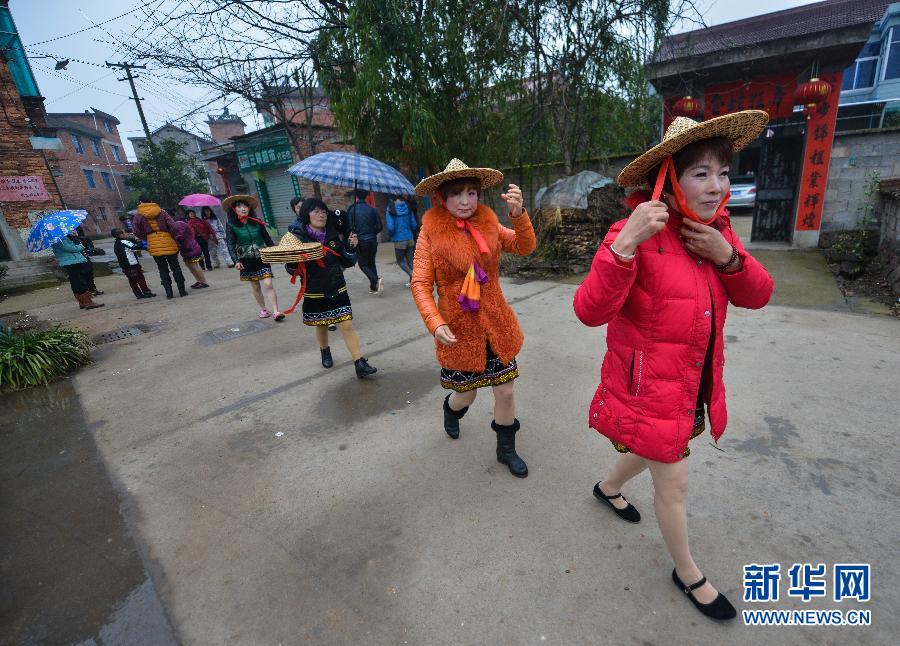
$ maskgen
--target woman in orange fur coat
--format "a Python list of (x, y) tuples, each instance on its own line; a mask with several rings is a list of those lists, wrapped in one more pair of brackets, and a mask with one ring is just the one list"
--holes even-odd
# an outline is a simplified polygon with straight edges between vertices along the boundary
[[(416, 194), (433, 198), (436, 205), (424, 214), (415, 254), (411, 286), (413, 297), (428, 330), (434, 335), (438, 362), (441, 366), (441, 385), (450, 391), (443, 404), (445, 432), (453, 439), (459, 437), (459, 421), (476, 398), (477, 389), (490, 386), (494, 395), (494, 419), (491, 425), (497, 436), (497, 460), (507, 466), (513, 475), (524, 479), (528, 473), (527, 465), (516, 452), (515, 435), (521, 426), (515, 415), (513, 380), (519, 375), (515, 358), (521, 348), (524, 338), (515, 315), (506, 302), (499, 284), (500, 250), (521, 255), (530, 254), (536, 247), (535, 235), (528, 215), (523, 210), (522, 191), (513, 184), (501, 197), (507, 204), (514, 229), (503, 227), (492, 210), (479, 202), (481, 191), (501, 183), (504, 175), (495, 169), (469, 167), (454, 158), (443, 171), (421, 181), (416, 188)], [(435, 282), (438, 289), (438, 303), (432, 297)]]

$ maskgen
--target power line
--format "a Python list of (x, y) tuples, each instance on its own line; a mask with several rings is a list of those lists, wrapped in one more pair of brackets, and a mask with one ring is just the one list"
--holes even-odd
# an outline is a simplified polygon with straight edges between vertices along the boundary
[(25, 45), (26, 48), (33, 46), (53, 42), (73, 36), (96, 28), (102, 25), (116, 20), (133, 13), (143, 8), (145, 3), (140, 1), (138, 6), (124, 13), (97, 24), (93, 24), (89, 27), (84, 28), (79, 30), (43, 41), (41, 41)]

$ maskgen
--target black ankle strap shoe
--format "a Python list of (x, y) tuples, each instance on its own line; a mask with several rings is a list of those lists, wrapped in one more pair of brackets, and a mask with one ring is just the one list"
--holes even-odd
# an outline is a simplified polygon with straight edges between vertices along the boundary
[(673, 581), (680, 590), (685, 593), (698, 610), (707, 617), (717, 620), (730, 620), (735, 618), (737, 614), (734, 607), (725, 596), (720, 593), (712, 602), (705, 604), (698, 601), (692, 592), (708, 582), (705, 576), (695, 583), (690, 585), (685, 585), (679, 578), (675, 569), (673, 569), (672, 574)]
[[(608, 505), (619, 517), (628, 522), (637, 523), (641, 520), (641, 516), (635, 507), (625, 499), (621, 493), (609, 496), (605, 495), (599, 486), (599, 482), (594, 485), (593, 492), (594, 497)], [(617, 498), (622, 498), (628, 505), (623, 509), (618, 508), (610, 501)]]

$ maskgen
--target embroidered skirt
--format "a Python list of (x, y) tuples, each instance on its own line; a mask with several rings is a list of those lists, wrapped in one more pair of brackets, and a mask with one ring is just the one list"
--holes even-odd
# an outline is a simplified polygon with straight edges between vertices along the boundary
[(243, 268), (240, 272), (240, 280), (247, 282), (258, 282), (266, 278), (273, 278), (271, 266), (257, 258), (240, 258)]
[(183, 260), (187, 263), (193, 264), (197, 264), (201, 262), (202, 258), (202, 254), (192, 258), (183, 257)]
[(303, 324), (310, 326), (324, 326), (336, 324), (353, 319), (352, 309), (346, 286), (340, 288), (335, 295), (315, 294), (306, 293), (303, 298), (302, 309), (302, 316)]
[(466, 392), (477, 388), (497, 386), (517, 378), (519, 374), (515, 357), (507, 364), (503, 364), (487, 344), (487, 350), (485, 370), (481, 372), (467, 372), (442, 368), (440, 375), (441, 386), (446, 389), (450, 389), (459, 392)]

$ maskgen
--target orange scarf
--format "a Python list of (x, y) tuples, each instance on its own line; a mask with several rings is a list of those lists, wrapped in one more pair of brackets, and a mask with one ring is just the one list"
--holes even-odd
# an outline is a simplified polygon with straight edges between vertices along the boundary
[[(475, 259), (468, 269), (459, 295), (457, 300), (463, 310), (469, 312), (477, 312), (480, 308), (481, 285), (488, 281), (488, 275)], [(456, 218), (455, 223), (458, 228), (469, 233), (481, 254), (489, 254), (490, 250), (482, 234), (468, 220)]]

